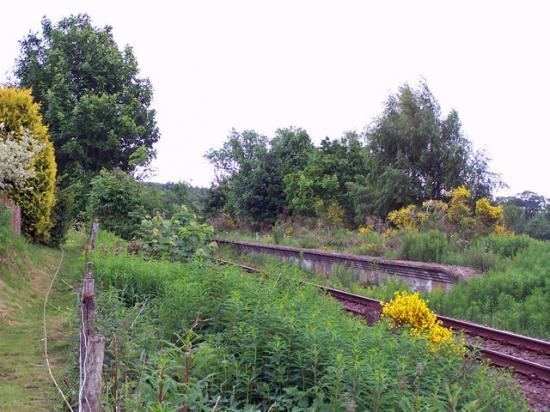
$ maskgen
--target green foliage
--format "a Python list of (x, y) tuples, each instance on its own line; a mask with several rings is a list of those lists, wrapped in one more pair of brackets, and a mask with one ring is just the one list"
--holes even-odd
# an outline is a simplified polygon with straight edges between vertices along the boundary
[(497, 198), (497, 201), (503, 206), (504, 214), (504, 221), (506, 228), (517, 233), (525, 233), (532, 237), (542, 240), (550, 240), (550, 200), (541, 195), (529, 191), (525, 191), (514, 196)]
[[(41, 106), (41, 111), (56, 150), (56, 158), (60, 174), (69, 176), (65, 183), (69, 185), (89, 174), (95, 175), (103, 168), (112, 169), (117, 167), (125, 171), (132, 171), (154, 156), (153, 145), (160, 137), (155, 118), (155, 111), (151, 109), (152, 87), (148, 79), (139, 77), (139, 68), (131, 47), (127, 46), (121, 51), (113, 38), (112, 28), (108, 26), (102, 28), (94, 27), (88, 15), (72, 15), (54, 24), (45, 17), (42, 21), (42, 33), (31, 33), (21, 41), (21, 50), (15, 72), (21, 86), (31, 88), (33, 97)], [(78, 207), (82, 208), (81, 199), (77, 199)], [(85, 185), (86, 192), (90, 189)]]
[(75, 217), (74, 214), (75, 210), (74, 206), (75, 198), (75, 194), (74, 187), (69, 186), (62, 189), (62, 185), (57, 184), (55, 189), (56, 203), (52, 211), (52, 217), (53, 225), (50, 231), (50, 235), (48, 241), (48, 245), (56, 247), (64, 243), (67, 237), (68, 232), (72, 224)]
[(550, 240), (550, 214), (540, 213), (536, 215), (527, 223), (525, 231), (527, 234), (535, 238), (548, 241)]
[(522, 233), (525, 229), (526, 221), (523, 210), (518, 206), (514, 204), (510, 203), (506, 203), (503, 207), (504, 219), (504, 224), (506, 228), (514, 232), (518, 233)]
[(519, 208), (523, 211), (523, 215), (525, 219), (529, 220), (539, 213), (544, 212), (546, 206), (550, 204), (550, 200), (539, 194), (529, 191), (525, 191), (513, 196), (498, 198), (499, 203), (505, 205), (513, 205)]
[(165, 259), (173, 261), (185, 261), (194, 258), (210, 255), (217, 245), (212, 241), (214, 230), (212, 226), (198, 222), (196, 216), (183, 204), (177, 213), (169, 220), (163, 219), (158, 212), (153, 218), (146, 218), (142, 220), (139, 235), (140, 240), (143, 245), (143, 252), (148, 258)]
[(444, 263), (449, 252), (449, 246), (447, 236), (446, 234), (436, 230), (428, 230), (430, 231), (417, 233), (413, 232), (406, 232), (403, 238), (399, 255), (400, 258), (408, 260), (429, 262)]
[(470, 267), (476, 268), (484, 272), (486, 272), (497, 267), (499, 260), (499, 256), (494, 252), (488, 249), (484, 242), (475, 239), (470, 245), (458, 254), (449, 257), (445, 263), (455, 264), (459, 264)]
[(457, 111), (451, 111), (447, 117), (442, 117), (439, 104), (424, 82), (416, 90), (406, 84), (400, 88), (398, 93), (387, 100), (384, 111), (367, 132), (368, 167), (369, 171), (364, 185), (368, 190), (372, 204), (370, 210), (380, 216), (409, 204), (420, 204), (427, 199), (442, 199), (447, 191), (461, 185), (465, 185), (472, 190), (475, 199), (489, 195), (491, 191), (498, 183), (497, 177), (488, 171), (487, 160), (482, 153), (477, 153), (472, 150), (470, 142), (464, 137)]
[(116, 169), (112, 171), (102, 170), (91, 182), (92, 187), (89, 198), (89, 214), (100, 221), (103, 229), (113, 232), (125, 239), (130, 239), (138, 232), (143, 211), (140, 201), (140, 196), (141, 186), (128, 174), (119, 169)]
[(493, 236), (488, 239), (486, 244), (493, 256), (508, 256), (506, 264), (488, 272), (483, 277), (470, 279), (467, 283), (457, 285), (446, 293), (432, 293), (429, 297), (431, 306), (439, 313), (491, 325), (500, 328), (545, 339), (550, 338), (550, 319), (547, 315), (550, 309), (550, 244), (522, 237), (499, 237)]
[(48, 135), (48, 129), (44, 126), (39, 110), (39, 105), (34, 101), (30, 90), (24, 90), (13, 88), (0, 88), (0, 124), (4, 125), (5, 131), (12, 132), (15, 138), (19, 138), (22, 130), (28, 130), (32, 136), (41, 147), (40, 151), (33, 160), (33, 168), (34, 176), (26, 182), (25, 188), (14, 187), (5, 191), (9, 197), (22, 208), (22, 229), (26, 236), (35, 241), (45, 241), (49, 235), (49, 231), (52, 226), (51, 213), (55, 203), (55, 180), (57, 167), (55, 159), (53, 146)]
[(492, 235), (479, 239), (478, 242), (483, 242), (486, 249), (492, 251), (502, 257), (507, 258), (513, 258), (520, 252), (528, 248), (532, 245), (537, 244), (532, 239), (524, 235), (513, 235), (505, 236)]
[(130, 46), (121, 51), (112, 37), (112, 27), (95, 28), (87, 15), (76, 15), (61, 20), (55, 25), (47, 19), (42, 20), (42, 35), (30, 34), (21, 43), (21, 54), (17, 64), (16, 73), (23, 87), (32, 87), (35, 98), (41, 102), (45, 120), (48, 125), (58, 152), (58, 162), (62, 172), (71, 169), (71, 162), (78, 162), (84, 169), (98, 172), (101, 168), (118, 167), (128, 171), (130, 156), (142, 146), (150, 148), (159, 138), (154, 119), (154, 111), (149, 108), (153, 91), (149, 81), (138, 77), (138, 66)]
[(273, 226), (272, 228), (272, 232), (273, 242), (276, 244), (281, 244), (282, 241), (284, 237), (284, 233), (281, 228), (277, 226)]
[(1, 202), (0, 205), (0, 261), (1, 259), (1, 254), (5, 252), (9, 248), (10, 240), (12, 236), (11, 231), (11, 213), (9, 209), (5, 207)]
[[(110, 337), (114, 331), (122, 337), (125, 346), (118, 345), (118, 358), (124, 360), (118, 377), (121, 384), (119, 407), (126, 409), (176, 410), (185, 405), (190, 410), (210, 410), (216, 405), (221, 410), (350, 410), (385, 410), (404, 409), (416, 403), (443, 410), (455, 408), (500, 409), (524, 410), (526, 406), (506, 381), (456, 354), (442, 350), (436, 357), (424, 341), (412, 338), (408, 333), (393, 333), (382, 323), (370, 328), (360, 320), (342, 313), (338, 303), (311, 287), (298, 285), (299, 280), (282, 274), (279, 269), (261, 282), (233, 268), (219, 269), (198, 261), (182, 265), (144, 261), (138, 258), (108, 255), (95, 260), (95, 275), (107, 296), (102, 302), (106, 315), (98, 319), (98, 332)], [(111, 389), (114, 366), (113, 347), (111, 343), (107, 348), (105, 368), (106, 386)], [(104, 398), (104, 409), (112, 409), (115, 402), (112, 391), (107, 391)], [(134, 331), (123, 319), (135, 319), (138, 324)], [(460, 397), (455, 393), (460, 386)]]
[(185, 205), (196, 213), (202, 212), (205, 208), (207, 188), (195, 187), (185, 182), (167, 183), (156, 183), (146, 182), (142, 184), (142, 195), (141, 202), (147, 214), (153, 215), (160, 210), (164, 217), (170, 218), (180, 209), (181, 205)]
[(251, 130), (240, 133), (234, 129), (222, 148), (209, 151), (206, 156), (217, 169), (219, 180), (210, 193), (211, 215), (225, 212), (240, 220), (245, 220), (259, 228), (261, 223), (273, 224), (279, 215), (325, 220), (330, 205), (339, 205), (344, 211), (341, 223), (349, 227), (362, 226), (371, 215), (384, 216), (389, 212), (410, 204), (421, 204), (424, 200), (443, 199), (450, 189), (463, 185), (471, 192), (474, 200), (490, 196), (492, 190), (501, 184), (497, 175), (489, 171), (487, 157), (481, 152), (474, 151), (469, 140), (464, 137), (457, 112), (453, 111), (446, 117), (441, 115), (439, 104), (424, 82), (416, 90), (404, 84), (396, 95), (389, 97), (384, 111), (363, 135), (347, 131), (341, 139), (324, 139), (318, 147), (313, 146), (306, 132), (300, 129), (280, 129), (271, 141)]
[(323, 199), (330, 199), (335, 197), (339, 187), (338, 179), (336, 175), (329, 175), (318, 178), (309, 175), (304, 170), (299, 172), (291, 173), (284, 177), (285, 192), (287, 199), (289, 208), (295, 215), (306, 216), (320, 217), (323, 211), (324, 203)]
[(224, 211), (239, 219), (245, 219), (254, 225), (258, 227), (263, 223), (273, 223), (284, 208), (283, 176), (293, 170), (299, 170), (305, 163), (312, 148), (311, 142), (306, 132), (300, 129), (279, 129), (269, 148), (267, 138), (251, 130), (246, 130), (240, 133), (233, 130), (221, 149), (211, 150), (206, 154), (206, 158), (212, 163), (218, 172), (220, 179), (218, 186), (221, 190), (214, 190), (210, 197), (210, 209), (214, 212), (220, 212), (222, 203)]

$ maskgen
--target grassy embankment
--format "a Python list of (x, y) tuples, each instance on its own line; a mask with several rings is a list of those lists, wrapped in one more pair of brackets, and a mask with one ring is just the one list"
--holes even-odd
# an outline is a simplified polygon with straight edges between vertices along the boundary
[(392, 331), (384, 321), (371, 328), (359, 320), (342, 312), (338, 304), (312, 287), (299, 287), (300, 278), (282, 270), (261, 280), (233, 268), (223, 268), (199, 261), (184, 264), (143, 260), (140, 256), (127, 256), (119, 241), (102, 232), (95, 253), (95, 276), (99, 286), (97, 328), (106, 338), (104, 407), (110, 409), (117, 405), (127, 410), (142, 409), (164, 411), (180, 409), (184, 406), (191, 410), (308, 410), (415, 410), (419, 408), (439, 410), (522, 410), (527, 406), (506, 374), (479, 365), (448, 348), (435, 351), (425, 340), (414, 338), (404, 331)]
[[(60, 250), (29, 244), (22, 239), (3, 232), (0, 240), (0, 411), (48, 411), (61, 409), (61, 399), (51, 380), (45, 365), (43, 350), (43, 302), (51, 280), (59, 264), (61, 255)], [(79, 326), (73, 321), (76, 298), (68, 285), (78, 282), (82, 267), (80, 257), (83, 242), (81, 237), (73, 236), (65, 247), (64, 259), (50, 298), (46, 318), (49, 342), (49, 356), (53, 372), (58, 379), (66, 374), (68, 355), (73, 350), (73, 333)], [(78, 382), (71, 382), (74, 386)]]

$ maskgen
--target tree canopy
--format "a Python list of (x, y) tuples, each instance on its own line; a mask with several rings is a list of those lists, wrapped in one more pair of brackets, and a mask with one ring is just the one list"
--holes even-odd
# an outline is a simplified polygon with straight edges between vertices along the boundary
[(550, 199), (531, 191), (524, 191), (513, 196), (501, 197), (496, 199), (503, 207), (506, 226), (515, 232), (520, 233), (525, 233), (532, 237), (544, 240), (550, 240)]
[(389, 97), (382, 113), (368, 129), (366, 135), (369, 164), (368, 165), (367, 183), (372, 200), (372, 211), (378, 214), (384, 215), (407, 204), (419, 204), (428, 199), (441, 199), (453, 188), (465, 185), (472, 191), (474, 199), (489, 196), (494, 188), (499, 184), (498, 176), (488, 170), (488, 162), (483, 153), (474, 151), (470, 142), (464, 135), (458, 114), (454, 109), (446, 116), (442, 116), (439, 104), (425, 83), (421, 83), (419, 87), (415, 89), (406, 84), (402, 86), (397, 94)]
[(274, 138), (270, 142), (267, 137), (252, 130), (246, 130), (242, 132), (232, 130), (228, 138), (221, 148), (216, 150), (210, 150), (205, 157), (213, 164), (217, 172), (218, 180), (218, 186), (226, 189), (223, 195), (218, 191), (210, 196), (210, 204), (219, 203), (220, 198), (224, 199), (224, 208), (233, 215), (241, 219), (246, 219), (255, 225), (263, 223), (273, 223), (285, 206), (285, 198), (283, 180), (285, 174), (305, 166), (309, 158), (309, 153), (313, 151), (313, 145), (307, 133), (303, 129), (288, 128), (277, 130)]
[(148, 79), (139, 77), (139, 69), (131, 47), (127, 46), (121, 50), (114, 41), (111, 26), (100, 28), (93, 26), (90, 17), (84, 14), (67, 17), (55, 24), (46, 18), (42, 19), (42, 32), (30, 34), (20, 42), (21, 50), (15, 71), (20, 86), (31, 88), (35, 100), (40, 103), (44, 120), (49, 129), (56, 151), (56, 157), (60, 173), (80, 177), (87, 173), (96, 174), (103, 168), (111, 169), (116, 167), (129, 172), (136, 166), (130, 160), (133, 153), (141, 147), (147, 148), (149, 157), (154, 156), (153, 145), (159, 138), (154, 111), (151, 107), (152, 87)]
[(472, 201), (491, 195), (492, 190), (500, 183), (498, 176), (489, 171), (487, 157), (481, 152), (474, 151), (470, 141), (464, 136), (458, 113), (454, 110), (444, 117), (437, 101), (425, 83), (416, 88), (404, 84), (396, 94), (389, 97), (382, 113), (363, 134), (348, 132), (340, 139), (325, 138), (316, 148), (305, 130), (297, 128), (279, 129), (271, 140), (253, 130), (233, 131), (221, 148), (209, 151), (206, 156), (214, 166), (218, 175), (217, 185), (211, 190), (208, 202), (210, 209), (221, 209), (239, 219), (249, 220), (254, 223), (275, 221), (280, 214), (286, 211), (298, 216), (323, 217), (342, 215), (343, 224), (361, 225), (370, 214), (385, 217), (387, 213), (409, 204), (419, 204), (430, 199), (444, 199), (453, 188), (465, 185), (472, 194)]

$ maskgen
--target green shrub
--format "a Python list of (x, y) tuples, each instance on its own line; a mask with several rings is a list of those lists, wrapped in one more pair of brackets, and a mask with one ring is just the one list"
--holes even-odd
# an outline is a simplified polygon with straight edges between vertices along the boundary
[(299, 238), (297, 247), (306, 248), (315, 249), (320, 247), (321, 245), (318, 241), (312, 238), (308, 238), (304, 239), (300, 239)]
[(277, 226), (273, 226), (272, 228), (272, 232), (273, 242), (276, 244), (281, 244), (284, 238), (284, 234), (283, 230), (279, 227)]
[(140, 201), (140, 195), (141, 185), (132, 178), (129, 174), (117, 169), (110, 171), (103, 169), (92, 181), (92, 188), (89, 198), (89, 214), (100, 221), (103, 229), (111, 231), (121, 237), (128, 240), (135, 236), (139, 230), (141, 219), (143, 215), (143, 211)]
[(530, 220), (528, 222), (526, 226), (526, 233), (534, 238), (542, 240), (550, 241), (550, 214), (538, 213)]
[(341, 229), (339, 229), (329, 235), (326, 244), (333, 247), (338, 248), (342, 248), (346, 246), (349, 240), (349, 232), (345, 230)]
[(434, 292), (428, 296), (431, 306), (439, 313), (459, 318), (467, 319), (500, 328), (545, 339), (550, 338), (550, 319), (547, 315), (550, 311), (550, 243), (531, 240), (529, 246), (518, 251), (514, 257), (509, 259), (505, 265), (498, 264), (498, 255), (491, 251), (487, 252), (480, 248), (481, 242), (469, 249), (469, 254), (478, 256), (480, 266), (492, 266), (497, 268), (488, 271), (481, 277), (469, 279), (467, 283), (457, 285), (447, 292)]
[(427, 232), (405, 232), (402, 240), (401, 249), (399, 255), (401, 259), (440, 263), (444, 261), (449, 252), (449, 245), (447, 237), (445, 234), (436, 230), (430, 230)]
[(378, 233), (374, 231), (371, 231), (362, 235), (356, 235), (360, 238), (360, 242), (359, 246), (352, 248), (350, 252), (357, 254), (371, 256), (381, 256), (384, 252), (384, 241), (382, 236)]
[(67, 237), (67, 234), (73, 222), (75, 211), (75, 195), (72, 187), (62, 188), (58, 185), (56, 185), (56, 203), (52, 211), (52, 219), (53, 225), (51, 229), (47, 243), (48, 245), (56, 247), (64, 243)]
[(534, 240), (524, 235), (514, 235), (506, 236), (490, 235), (483, 239), (489, 250), (490, 250), (503, 257), (510, 258), (514, 257), (519, 252), (529, 247)]
[(479, 269), (485, 272), (495, 268), (498, 263), (498, 256), (493, 252), (488, 250), (482, 242), (475, 242), (462, 252), (458, 257), (455, 262), (448, 262), (450, 263), (454, 263)]
[(0, 203), (0, 254), (5, 252), (8, 248), (10, 243), (9, 241), (11, 233), (11, 214), (10, 210)]
[(139, 236), (146, 257), (161, 259), (168, 259), (174, 261), (184, 261), (195, 257), (209, 255), (215, 249), (216, 244), (212, 242), (214, 230), (212, 226), (198, 222), (196, 216), (183, 204), (170, 220), (163, 219), (159, 213), (153, 218), (146, 217), (141, 223)]
[(45, 241), (48, 237), (50, 228), (53, 224), (51, 220), (51, 212), (55, 202), (55, 182), (57, 166), (55, 159), (53, 145), (48, 136), (48, 130), (42, 121), (39, 105), (33, 101), (30, 89), (0, 88), (0, 122), (7, 132), (13, 132), (17, 139), (22, 128), (27, 129), (36, 140), (43, 148), (36, 156), (33, 163), (34, 175), (27, 184), (32, 190), (13, 188), (6, 190), (9, 197), (21, 207), (22, 229), (26, 236), (35, 241)]

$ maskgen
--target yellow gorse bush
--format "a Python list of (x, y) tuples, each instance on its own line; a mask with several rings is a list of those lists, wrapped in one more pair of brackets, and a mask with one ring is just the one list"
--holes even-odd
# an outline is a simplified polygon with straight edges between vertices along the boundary
[(345, 212), (341, 205), (337, 202), (333, 201), (329, 205), (326, 210), (326, 217), (329, 222), (334, 225), (337, 225), (342, 223), (344, 219), (345, 215)]
[(371, 224), (369, 224), (365, 226), (360, 226), (357, 230), (360, 235), (364, 235), (373, 231), (374, 231), (374, 226)]
[(427, 219), (428, 215), (424, 212), (418, 211), (415, 205), (411, 204), (398, 210), (393, 211), (388, 214), (388, 220), (398, 228), (401, 229), (413, 230), (417, 230), (420, 225)]
[(495, 230), (497, 226), (502, 225), (504, 218), (504, 214), (502, 206), (492, 206), (488, 198), (482, 198), (477, 200), (475, 210), (477, 218), (485, 225)]
[(442, 326), (435, 314), (428, 307), (426, 301), (421, 298), (418, 292), (412, 293), (405, 291), (395, 292), (395, 297), (387, 303), (382, 302), (382, 308), (383, 316), (389, 317), (395, 326), (400, 326), (409, 325), (411, 328), (411, 334), (416, 337), (428, 339), (436, 348), (444, 344), (453, 343), (453, 335), (451, 330)]
[(449, 206), (447, 210), (447, 215), (450, 221), (456, 223), (461, 223), (465, 219), (471, 215), (471, 209), (469, 204), (471, 197), (471, 192), (467, 188), (463, 186), (459, 186), (451, 191), (450, 196), (450, 201)]

